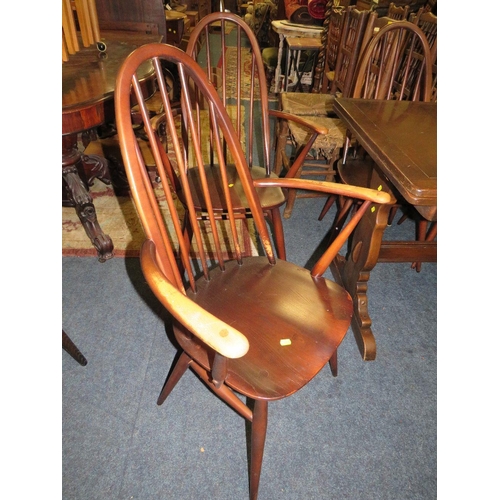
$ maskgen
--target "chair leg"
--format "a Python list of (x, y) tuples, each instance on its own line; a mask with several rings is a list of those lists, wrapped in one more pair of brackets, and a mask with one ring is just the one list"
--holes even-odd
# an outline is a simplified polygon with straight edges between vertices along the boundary
[(178, 360), (176, 361), (174, 366), (166, 381), (164, 386), (159, 396), (157, 401), (157, 405), (161, 405), (173, 389), (182, 376), (186, 371), (190, 365), (192, 361), (190, 357), (183, 351)]
[(288, 139), (288, 126), (284, 120), (278, 122), (276, 126), (277, 136), (276, 140), (275, 157), (274, 172), (278, 175), (280, 175), (284, 165), (286, 169), (289, 166), (287, 160), (286, 162), (285, 152)]
[[(418, 221), (417, 226), (417, 241), (432, 241), (437, 235), (437, 222), (432, 222), (430, 226), (429, 230), (426, 235), (427, 225), (427, 221), (424, 219)], [(412, 262), (411, 268), (416, 270), (417, 272), (421, 272), (421, 262)]]
[(330, 238), (330, 243), (335, 239), (340, 232), (353, 206), (354, 202), (353, 198), (348, 198), (342, 202), (340, 202), (340, 205), (337, 211), (335, 218), (333, 222), (332, 227)]
[(277, 250), (278, 257), (283, 260), (286, 260), (286, 253), (284, 233), (282, 220), (281, 215), (279, 208), (275, 208), (270, 211), (270, 213), (274, 231), (276, 248)]
[(62, 345), (63, 349), (75, 359), (80, 365), (85, 366), (87, 365), (87, 361), (83, 354), (79, 350), (66, 333), (62, 329)]
[[(297, 195), (297, 190), (295, 189), (289, 189), (288, 192), (287, 199), (283, 215), (285, 219), (286, 219), (290, 218), (293, 210), (294, 205)], [(296, 178), (300, 178), (302, 170), (302, 165), (298, 170), (296, 174)]]
[(333, 376), (336, 377), (337, 377), (338, 373), (338, 362), (337, 349), (336, 349), (329, 361), (331, 371)]
[[(388, 217), (387, 226), (391, 226), (395, 216), (399, 207), (399, 205), (394, 205), (394, 206), (390, 208), (389, 214)], [(397, 223), (400, 224), (400, 222)]]
[(320, 214), (318, 218), (319, 221), (321, 221), (334, 203), (336, 199), (336, 195), (329, 195)]
[(251, 429), (250, 471), (250, 500), (257, 500), (263, 457), (267, 426), (268, 406), (268, 402), (261, 400), (255, 400)]

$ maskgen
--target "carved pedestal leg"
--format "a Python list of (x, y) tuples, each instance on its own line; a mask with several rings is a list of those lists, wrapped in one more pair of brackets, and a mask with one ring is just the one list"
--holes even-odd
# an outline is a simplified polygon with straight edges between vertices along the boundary
[[(346, 258), (337, 257), (331, 265), (332, 272), (336, 280), (343, 285), (353, 299), (354, 311), (351, 326), (360, 352), (364, 360), (374, 360), (376, 356), (376, 345), (374, 336), (371, 329), (372, 322), (368, 312), (368, 283), (370, 272), (377, 262), (381, 246), (383, 234), (386, 227), (391, 205), (376, 205), (365, 213), (352, 235)], [(374, 170), (372, 181), (369, 187), (377, 188), (381, 185), (384, 191), (391, 192), (385, 182), (378, 177)]]
[(91, 197), (88, 191), (81, 154), (76, 147), (76, 140), (69, 136), (63, 136), (63, 149), (62, 166), (63, 188), (63, 205), (75, 207), (76, 212), (85, 230), (87, 235), (97, 251), (99, 261), (104, 262), (113, 257), (113, 243), (109, 236), (104, 234), (98, 223), (94, 205)]

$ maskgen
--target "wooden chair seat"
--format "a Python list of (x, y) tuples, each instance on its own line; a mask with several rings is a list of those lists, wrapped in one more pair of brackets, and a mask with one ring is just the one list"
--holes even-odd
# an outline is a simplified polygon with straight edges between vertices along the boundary
[(292, 113), (298, 116), (334, 116), (333, 103), (335, 96), (331, 94), (318, 94), (286, 92), (280, 94), (280, 109), (285, 112)]
[[(214, 211), (219, 212), (227, 211), (227, 204), (220, 189), (223, 181), (222, 179), (221, 170), (218, 166), (207, 166), (204, 168), (210, 191)], [(245, 195), (241, 182), (234, 165), (227, 165), (227, 181), (231, 189), (233, 209), (239, 212), (244, 212), (250, 208), (250, 206)], [(286, 197), (282, 189), (272, 187), (258, 188), (257, 192), (262, 207), (269, 209), (279, 207), (286, 201)], [(194, 194), (193, 199), (194, 205), (197, 210), (202, 211), (206, 204), (202, 195), (203, 192), (200, 172), (198, 168), (193, 168), (188, 170), (188, 175), (191, 192)], [(263, 179), (268, 177), (264, 168), (260, 167), (252, 167), (250, 171), (253, 179)], [(178, 194), (182, 202), (185, 203), (181, 190)], [(270, 178), (277, 178), (276, 174), (271, 174)]]
[[(245, 335), (250, 345), (247, 354), (241, 358), (228, 360), (226, 384), (241, 394), (252, 398), (279, 399), (294, 393), (309, 381), (327, 363), (343, 339), (343, 332), (349, 327), (352, 310), (352, 300), (347, 292), (339, 285), (323, 278), (313, 279), (308, 270), (289, 262), (279, 260), (273, 267), (265, 256), (244, 259), (243, 266), (234, 261), (226, 264), (225, 271), (214, 270), (209, 281), (199, 280), (197, 292), (187, 291), (187, 296), (200, 306), (232, 326)], [(208, 371), (214, 354), (180, 325), (176, 325), (175, 332), (178, 342), (187, 353)], [(236, 280), (243, 291), (251, 289), (252, 293), (242, 293), (238, 300), (234, 300), (234, 289), (232, 285)]]

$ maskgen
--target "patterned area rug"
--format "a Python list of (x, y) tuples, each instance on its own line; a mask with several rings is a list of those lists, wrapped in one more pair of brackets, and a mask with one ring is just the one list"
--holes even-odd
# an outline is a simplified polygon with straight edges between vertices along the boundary
[[(90, 194), (93, 200), (99, 224), (104, 233), (110, 236), (114, 245), (114, 256), (122, 256), (138, 257), (145, 236), (137, 212), (131, 198), (124, 196), (116, 196), (112, 187), (105, 184), (96, 179), (90, 189)], [(62, 247), (64, 256), (97, 256), (96, 252), (84, 230), (74, 209), (69, 207), (62, 207)], [(240, 246), (246, 255), (257, 255), (254, 224), (248, 220), (238, 220), (237, 225)], [(107, 139), (100, 142), (101, 155), (110, 158), (120, 158), (118, 139)], [(224, 243), (226, 257), (232, 254), (234, 249), (230, 246), (228, 235), (230, 230), (228, 222), (219, 224), (219, 237)], [(212, 242), (211, 228), (206, 227), (204, 234), (206, 249), (210, 254), (213, 247)], [(209, 153), (208, 145), (202, 145), (204, 160), (208, 164)], [(236, 106), (228, 106), (228, 113), (233, 119), (236, 115)], [(208, 127), (208, 117), (205, 113), (202, 117), (202, 125)], [(97, 149), (92, 151), (87, 150), (87, 154), (98, 153)], [(183, 207), (179, 204), (179, 213), (183, 214)], [(142, 140), (141, 147), (148, 148)], [(167, 225), (172, 222), (166, 218)], [(240, 112), (245, 113), (243, 106)], [(151, 161), (153, 165), (152, 155), (150, 152)], [(169, 146), (169, 152), (174, 149)]]
[[(110, 236), (114, 245), (114, 257), (135, 257), (139, 256), (140, 249), (145, 239), (145, 235), (132, 199), (124, 196), (116, 196), (111, 186), (108, 186), (96, 179), (90, 191), (96, 210), (98, 221), (104, 233)], [(96, 252), (85, 232), (74, 209), (69, 207), (62, 207), (62, 238), (63, 256), (97, 256)], [(247, 220), (237, 220), (240, 244), (244, 251), (245, 255), (251, 255), (256, 253), (254, 230), (251, 222)], [(219, 223), (219, 237), (225, 242), (226, 256), (230, 255), (234, 249), (230, 245), (228, 237), (229, 227)], [(204, 235), (206, 248), (210, 253), (212, 239), (211, 228), (205, 227)], [(179, 202), (179, 213), (183, 215), (183, 209)]]

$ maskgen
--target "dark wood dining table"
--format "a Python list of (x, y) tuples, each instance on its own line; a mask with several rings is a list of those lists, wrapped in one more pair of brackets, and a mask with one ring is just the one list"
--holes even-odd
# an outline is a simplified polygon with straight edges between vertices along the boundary
[[(396, 199), (403, 199), (417, 210), (421, 216), (430, 221), (437, 221), (437, 103), (371, 100), (350, 98), (337, 98), (334, 102), (334, 110), (343, 121), (356, 139), (373, 160), (373, 170), (368, 187), (384, 190), (393, 194)], [(335, 277), (353, 297), (354, 309), (352, 328), (360, 352), (364, 360), (374, 360), (376, 355), (376, 344), (368, 308), (368, 284), (370, 273), (377, 262), (437, 262), (437, 241), (389, 241), (383, 238), (391, 205), (376, 207), (366, 213), (353, 233), (349, 251), (345, 257), (338, 257), (332, 264), (331, 268)]]
[[(106, 159), (95, 155), (84, 155), (78, 147), (79, 134), (86, 133), (107, 122), (113, 122), (114, 113), (113, 100), (116, 76), (124, 60), (135, 48), (148, 43), (161, 41), (161, 35), (140, 33), (128, 31), (101, 31), (101, 40), (106, 46), (106, 51), (99, 51), (95, 44), (70, 56), (68, 61), (62, 63), (62, 173), (63, 181), (62, 198), (63, 206), (70, 206), (74, 207), (87, 235), (96, 249), (98, 258), (102, 263), (113, 256), (113, 243), (111, 237), (103, 232), (99, 224), (89, 188), (95, 178), (111, 185), (112, 180)], [(139, 68), (139, 79), (144, 82), (150, 81), (153, 71), (152, 64)]]

